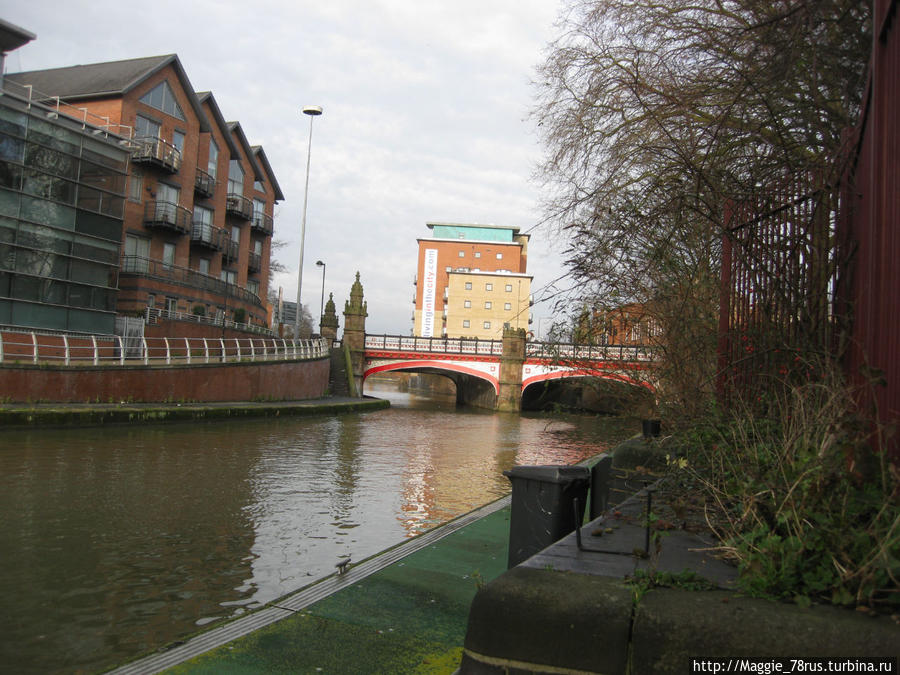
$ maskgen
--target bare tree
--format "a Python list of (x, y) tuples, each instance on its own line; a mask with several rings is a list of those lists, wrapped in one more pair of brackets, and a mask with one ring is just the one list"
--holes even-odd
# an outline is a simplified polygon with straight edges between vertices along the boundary
[(729, 200), (743, 200), (803, 173), (830, 171), (840, 153), (843, 131), (852, 124), (859, 107), (869, 43), (869, 3), (863, 0), (572, 0), (560, 24), (562, 31), (541, 68), (535, 116), (549, 154), (540, 170), (549, 196), (545, 203), (546, 221), (568, 235), (567, 261), (577, 292), (578, 307), (604, 311), (629, 303), (642, 303), (664, 329), (662, 382), (670, 399), (688, 405), (713, 383), (720, 251), (727, 228), (725, 206)]

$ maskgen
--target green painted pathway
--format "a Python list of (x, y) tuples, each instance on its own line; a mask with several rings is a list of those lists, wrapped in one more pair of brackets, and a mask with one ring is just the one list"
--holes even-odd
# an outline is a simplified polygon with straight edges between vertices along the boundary
[[(509, 506), (478, 519), (429, 545), (283, 619), (172, 668), (166, 673), (328, 673), (346, 675), (357, 673), (451, 673), (459, 666), (470, 604), (479, 585), (493, 579), (506, 571), (509, 524)], [(355, 571), (352, 564), (344, 578), (351, 582)]]

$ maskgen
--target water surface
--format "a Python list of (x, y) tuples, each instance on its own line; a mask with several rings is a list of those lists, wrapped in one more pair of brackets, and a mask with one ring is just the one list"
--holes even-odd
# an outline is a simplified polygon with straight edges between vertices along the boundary
[(0, 664), (16, 673), (93, 672), (183, 638), (218, 619), (235, 616), (291, 592), (333, 571), (336, 561), (349, 554), (355, 562), (508, 493), (510, 484), (501, 472), (516, 464), (572, 463), (593, 455), (626, 434), (619, 420), (582, 416), (555, 418), (455, 409), (452, 399), (426, 399), (385, 390), (369, 392), (392, 400), (389, 410), (329, 417), (65, 430), (0, 431), (0, 550), (4, 564), (0, 582)]

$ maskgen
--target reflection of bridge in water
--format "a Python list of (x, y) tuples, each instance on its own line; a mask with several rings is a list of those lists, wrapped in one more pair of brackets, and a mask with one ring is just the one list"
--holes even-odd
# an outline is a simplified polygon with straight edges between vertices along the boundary
[(611, 380), (653, 391), (653, 379), (649, 370), (654, 357), (649, 346), (617, 345), (587, 345), (527, 342), (524, 331), (511, 330), (504, 333), (503, 340), (375, 335), (365, 335), (362, 381), (374, 374), (396, 371), (427, 373), (443, 375), (455, 381), (459, 403), (503, 410), (519, 410), (523, 394), (529, 387), (541, 383), (575, 377)]

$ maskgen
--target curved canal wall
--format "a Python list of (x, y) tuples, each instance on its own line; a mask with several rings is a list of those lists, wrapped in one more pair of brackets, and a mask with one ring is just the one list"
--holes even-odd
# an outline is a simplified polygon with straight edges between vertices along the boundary
[(291, 360), (247, 363), (215, 363), (205, 364), (63, 366), (39, 364), (5, 364), (0, 367), (0, 402), (14, 403), (57, 402), (65, 403), (174, 402), (203, 401), (207, 402), (300, 400), (323, 397), (328, 389), (330, 363), (327, 356), (316, 360)]

